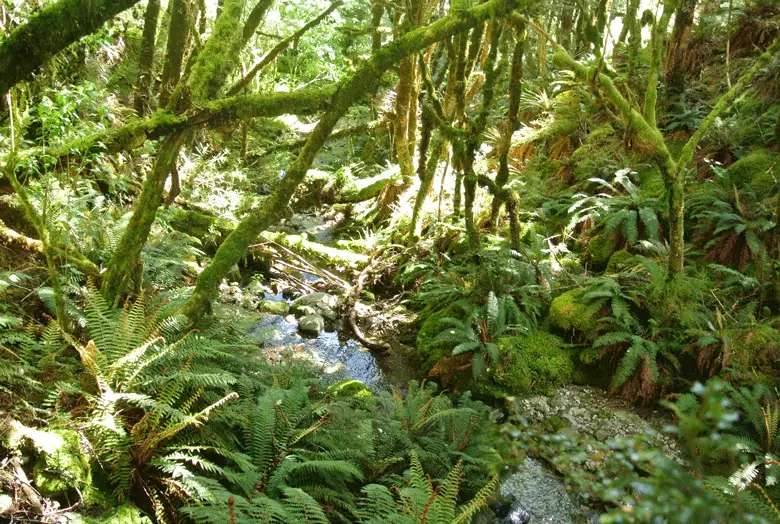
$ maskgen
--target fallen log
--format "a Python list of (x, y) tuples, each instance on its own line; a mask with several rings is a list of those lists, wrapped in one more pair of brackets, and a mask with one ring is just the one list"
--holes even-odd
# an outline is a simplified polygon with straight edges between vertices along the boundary
[(365, 266), (369, 262), (369, 258), (365, 255), (349, 251), (331, 247), (326, 245), (311, 241), (301, 235), (296, 235), (277, 232), (264, 231), (259, 235), (291, 250), (312, 258), (321, 260), (325, 262), (330, 266), (339, 266), (350, 269), (357, 269)]
[[(98, 283), (101, 277), (101, 272), (99, 267), (75, 249), (66, 246), (56, 245), (52, 246), (56, 259), (72, 264), (87, 277)], [(14, 230), (9, 228), (0, 220), (0, 241), (35, 253), (44, 257), (43, 244), (40, 240), (28, 237)]]

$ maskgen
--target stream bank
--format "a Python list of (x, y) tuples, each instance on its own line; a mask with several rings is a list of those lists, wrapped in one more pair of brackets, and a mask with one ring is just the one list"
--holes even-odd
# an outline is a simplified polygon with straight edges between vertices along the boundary
[[(235, 282), (220, 287), (222, 307), (232, 307), (244, 320), (245, 330), (253, 341), (263, 348), (263, 358), (279, 362), (291, 359), (309, 362), (329, 383), (344, 379), (359, 380), (377, 394), (392, 388), (403, 389), (410, 380), (422, 380), (421, 367), (416, 357), (416, 316), (398, 304), (400, 299), (357, 301), (355, 307), (363, 330), (373, 339), (387, 344), (390, 348), (387, 352), (370, 351), (358, 342), (345, 321), (345, 287), (334, 284), (334, 279), (347, 278), (341, 268), (307, 265), (306, 260), (283, 247), (288, 252), (276, 256), (298, 256), (296, 264), (304, 267), (287, 280), (290, 268), (279, 267), (266, 279), (248, 278), (244, 287)], [(507, 398), (503, 411), (512, 419), (521, 421), (520, 427), (557, 421), (549, 431), (571, 439), (594, 438), (602, 441), (651, 433), (658, 439), (659, 447), (673, 458), (679, 456), (672, 439), (662, 435), (662, 427), (669, 422), (661, 413), (639, 412), (595, 388), (571, 385), (560, 388), (547, 395), (538, 395), (520, 399)], [(529, 455), (515, 471), (508, 471), (500, 486), (499, 522), (510, 524), (525, 523), (568, 524), (599, 522), (599, 513), (587, 505), (585, 500), (567, 490), (567, 485), (551, 463)], [(330, 242), (335, 238), (332, 221), (329, 225), (310, 217), (296, 216), (289, 223), (288, 234), (311, 228), (319, 242)], [(334, 278), (323, 278), (323, 274), (334, 274)]]

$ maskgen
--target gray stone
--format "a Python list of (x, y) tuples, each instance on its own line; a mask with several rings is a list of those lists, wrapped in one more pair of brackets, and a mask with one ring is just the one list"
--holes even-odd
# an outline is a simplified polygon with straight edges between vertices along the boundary
[(316, 292), (297, 298), (291, 305), (291, 309), (294, 313), (299, 314), (303, 307), (309, 307), (316, 311), (319, 315), (324, 309), (337, 310), (339, 305), (340, 300), (339, 297), (323, 292)]
[(306, 315), (299, 320), (298, 328), (300, 333), (305, 336), (313, 338), (318, 337), (325, 327), (325, 321), (323, 317), (319, 315)]
[(286, 302), (282, 301), (265, 300), (261, 300), (258, 304), (257, 308), (259, 312), (283, 316), (287, 315), (289, 311), (289, 306)]

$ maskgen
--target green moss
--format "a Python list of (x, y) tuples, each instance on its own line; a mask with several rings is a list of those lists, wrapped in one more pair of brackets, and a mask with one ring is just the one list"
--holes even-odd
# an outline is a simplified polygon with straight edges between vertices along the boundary
[(344, 379), (333, 384), (328, 387), (328, 393), (336, 397), (342, 397), (365, 398), (373, 396), (373, 394), (366, 384), (358, 380), (352, 379)]
[(538, 332), (528, 336), (517, 336), (500, 338), (498, 342), (502, 355), (502, 365), (496, 368), (492, 374), (493, 379), (510, 393), (517, 394), (532, 392), (546, 392), (571, 382), (574, 369), (573, 361), (571, 356), (564, 346), (564, 342), (558, 337), (548, 333)]
[(245, 0), (225, 0), (221, 13), (214, 26), (211, 37), (206, 42), (198, 57), (192, 72), (192, 79), (190, 83), (194, 99), (199, 102), (203, 102), (214, 99), (237, 64), (239, 52), (243, 44), (241, 19), (244, 8)]
[(610, 258), (615, 251), (615, 245), (614, 241), (609, 235), (603, 234), (597, 234), (590, 239), (585, 250), (585, 257), (592, 269), (600, 270), (606, 267)]
[(262, 313), (267, 313), (275, 315), (284, 316), (289, 313), (289, 306), (287, 302), (281, 301), (265, 300), (261, 300), (256, 308)]
[(633, 257), (632, 254), (625, 250), (620, 250), (615, 252), (610, 256), (606, 269), (606, 273), (617, 273), (628, 264)]
[(37, 489), (43, 496), (55, 496), (78, 490), (85, 499), (91, 496), (92, 477), (90, 463), (88, 458), (81, 446), (79, 434), (72, 430), (61, 429), (53, 430), (41, 430), (28, 427), (13, 421), (6, 445), (11, 449), (21, 451), (33, 449), (38, 459), (33, 468), (33, 478)]
[(550, 326), (567, 332), (576, 331), (587, 334), (592, 333), (596, 326), (596, 322), (594, 318), (589, 315), (588, 308), (583, 298), (584, 289), (576, 289), (567, 292), (555, 298), (551, 304), (549, 314), (549, 320)]
[(441, 319), (453, 315), (451, 307), (447, 307), (439, 311), (435, 312), (428, 316), (419, 329), (416, 341), (416, 345), (419, 359), (422, 364), (423, 370), (427, 372), (440, 360), (450, 353), (449, 349), (434, 341), (437, 336), (442, 330)]
[(88, 516), (80, 514), (73, 514), (69, 513), (65, 515), (67, 522), (74, 524), (152, 524), (152, 520), (147, 517), (143, 516), (140, 510), (129, 503), (125, 503), (113, 509), (97, 515), (92, 515)]
[(780, 157), (776, 154), (763, 150), (758, 150), (740, 159), (727, 168), (727, 172), (732, 182), (739, 187), (746, 185), (750, 185), (757, 193), (768, 192), (776, 183), (775, 179), (780, 171)]
[(643, 164), (642, 166), (638, 166), (636, 169), (639, 179), (640, 194), (644, 197), (655, 197), (660, 196), (664, 193), (665, 189), (664, 183), (661, 174), (660, 170), (657, 165), (651, 164)]

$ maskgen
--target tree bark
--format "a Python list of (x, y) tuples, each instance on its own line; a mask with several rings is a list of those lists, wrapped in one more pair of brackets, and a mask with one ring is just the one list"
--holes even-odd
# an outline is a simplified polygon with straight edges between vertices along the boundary
[(133, 6), (139, 0), (61, 0), (42, 9), (32, 16), (28, 22), (15, 29), (0, 45), (0, 94), (4, 93), (19, 82), (30, 78), (37, 69), (56, 54), (77, 40), (98, 30), (105, 22), (121, 12)]
[[(501, 190), (509, 180), (509, 167), (508, 160), (512, 137), (519, 124), (518, 118), (520, 99), (522, 92), (523, 64), (523, 53), (525, 41), (525, 28), (523, 23), (523, 27), (518, 28), (517, 37), (512, 56), (512, 62), (509, 83), (509, 105), (506, 126), (499, 150), (499, 165), (496, 177), (496, 185)], [(501, 206), (503, 200), (495, 194), (492, 203), (490, 221), (491, 225), (496, 225)]]
[(675, 13), (675, 18), (666, 61), (666, 85), (679, 93), (683, 92), (685, 88), (685, 62), (689, 49), (692, 38), (692, 30), (697, 0), (682, 0)]
[(140, 116), (144, 116), (150, 112), (149, 99), (151, 82), (153, 73), (153, 69), (155, 50), (155, 43), (160, 7), (160, 0), (149, 0), (145, 11), (143, 32), (140, 50), (138, 79), (134, 95), (134, 106), (136, 113)]
[(155, 219), (156, 213), (163, 200), (164, 184), (175, 165), (182, 145), (186, 138), (187, 132), (177, 132), (167, 137), (161, 145), (153, 167), (146, 180), (132, 216), (124, 233), (109, 260), (101, 288), (101, 292), (109, 304), (116, 304), (130, 288), (130, 279)]
[(245, 46), (254, 35), (262, 22), (267, 12), (273, 4), (275, 0), (259, 0), (248, 16), (242, 31), (242, 46)]
[(171, 0), (171, 14), (167, 40), (166, 55), (163, 68), (159, 98), (159, 107), (166, 107), (171, 94), (178, 83), (181, 75), (184, 56), (186, 52), (190, 37), (190, 20), (192, 5), (191, 0)]
[(517, 0), (493, 0), (466, 11), (447, 16), (427, 26), (412, 31), (381, 49), (347, 81), (343, 84), (337, 95), (332, 108), (324, 114), (310, 135), (306, 145), (290, 167), (266, 206), (245, 218), (219, 248), (211, 264), (201, 272), (191, 297), (182, 309), (182, 313), (194, 321), (206, 312), (215, 295), (218, 284), (234, 265), (245, 253), (258, 234), (278, 220), (284, 213), (294, 192), (303, 180), (317, 153), (342, 116), (362, 94), (371, 93), (385, 71), (400, 60), (423, 49), (433, 43), (466, 30), (491, 17), (504, 15), (516, 6)]
[(299, 39), (312, 28), (316, 26), (329, 16), (335, 10), (342, 5), (343, 0), (336, 0), (318, 16), (314, 19), (310, 21), (294, 33), (281, 41), (262, 57), (260, 61), (251, 68), (250, 71), (228, 90), (227, 96), (233, 96), (244, 90), (260, 72), (261, 72), (292, 44)]

